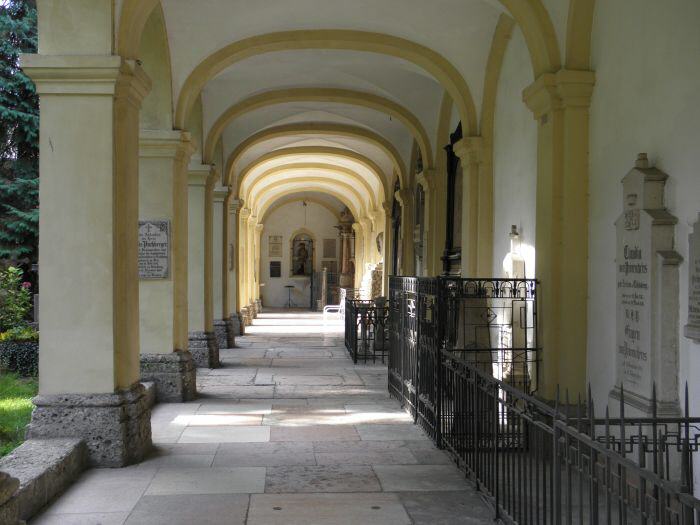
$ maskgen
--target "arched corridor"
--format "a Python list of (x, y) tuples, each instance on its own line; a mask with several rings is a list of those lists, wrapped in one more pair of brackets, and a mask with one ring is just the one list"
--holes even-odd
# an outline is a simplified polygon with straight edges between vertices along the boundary
[(285, 309), (260, 313), (233, 349), (221, 349), (221, 368), (198, 370), (198, 400), (182, 403), (159, 403), (151, 416), (154, 452), (137, 466), (117, 470), (90, 469), (31, 525), (80, 523), (125, 524), (218, 523), (255, 525), (326, 523), (380, 523), (384, 524), (491, 523), (491, 512), (444, 451), (439, 451), (394, 399), (388, 397), (385, 364), (354, 366), (342, 342), (342, 325), (336, 321), (323, 322), (321, 314)]
[[(524, 524), (548, 521), (524, 516), (547, 506), (549, 518), (575, 506), (589, 520), (592, 513), (558, 491), (557, 464), (590, 479), (589, 493), (606, 489), (586, 466), (618, 453), (655, 477), (614, 490), (654, 493), (619, 504), (644, 507), (670, 479), (676, 488), (668, 510), (687, 505), (699, 520), (700, 460), (700, 419), (692, 413), (700, 398), (700, 179), (696, 165), (700, 115), (700, 3), (695, 0), (181, 0), (32, 0), (38, 10), (36, 53), (17, 55), (16, 72), (38, 97), (39, 197), (38, 300), (38, 390), (24, 443), (71, 441), (80, 479), (43, 512), (37, 523), (278, 523), (475, 523), (485, 518), (475, 485), (494, 510)], [(528, 453), (544, 459), (533, 470), (547, 490), (515, 497), (516, 485), (532, 478), (493, 474)], [(35, 503), (14, 513), (28, 520), (72, 482), (72, 475), (40, 498), (23, 484), (18, 491)], [(367, 355), (394, 356), (391, 363), (353, 364), (346, 353), (359, 336)], [(16, 498), (3, 464), (24, 464), (14, 456), (0, 460), (0, 512)], [(576, 427), (576, 460), (558, 445)], [(533, 439), (529, 431), (547, 427), (546, 439)], [(622, 429), (607, 436), (610, 416)], [(345, 327), (336, 320), (355, 307)], [(658, 459), (672, 448), (682, 457)], [(670, 440), (657, 437), (664, 424)]]

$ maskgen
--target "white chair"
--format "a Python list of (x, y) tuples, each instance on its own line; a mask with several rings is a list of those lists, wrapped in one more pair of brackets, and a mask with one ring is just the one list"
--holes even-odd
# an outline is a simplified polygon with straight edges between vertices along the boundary
[(347, 288), (340, 288), (340, 304), (336, 305), (326, 305), (323, 309), (323, 322), (325, 326), (327, 320), (327, 316), (332, 313), (336, 313), (339, 320), (344, 320), (345, 308), (345, 301), (347, 294)]

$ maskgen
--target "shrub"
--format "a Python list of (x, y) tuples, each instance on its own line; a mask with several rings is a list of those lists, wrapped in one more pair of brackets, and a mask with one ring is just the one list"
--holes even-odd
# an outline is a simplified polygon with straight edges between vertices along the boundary
[(27, 317), (31, 307), (31, 285), (27, 282), (23, 282), (23, 273), (21, 269), (16, 267), (11, 266), (4, 270), (0, 270), (0, 332), (4, 332), (20, 326), (25, 326)]
[(0, 342), (0, 369), (13, 372), (25, 377), (34, 377), (38, 375), (39, 344), (36, 340), (32, 341), (26, 341), (5, 340)]

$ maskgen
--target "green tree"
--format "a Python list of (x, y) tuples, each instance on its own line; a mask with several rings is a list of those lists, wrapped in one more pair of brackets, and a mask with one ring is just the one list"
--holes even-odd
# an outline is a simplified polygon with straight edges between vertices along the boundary
[(19, 68), (19, 54), (36, 52), (37, 42), (37, 16), (35, 0), (0, 0), (0, 260), (27, 265), (37, 259), (39, 210), (38, 203), (38, 130), (39, 120), (38, 99), (32, 82)]

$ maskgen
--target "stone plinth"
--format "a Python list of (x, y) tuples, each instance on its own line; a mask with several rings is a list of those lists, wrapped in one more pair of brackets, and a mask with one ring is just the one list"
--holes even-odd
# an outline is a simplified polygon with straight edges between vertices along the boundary
[(227, 325), (225, 320), (221, 319), (222, 320), (214, 320), (213, 324), (214, 326), (214, 332), (217, 344), (219, 349), (224, 348), (229, 348)]
[(192, 355), (189, 351), (177, 351), (169, 353), (141, 354), (140, 358), (141, 366), (141, 380), (156, 383), (156, 399), (160, 402), (182, 402), (191, 400), (196, 398), (196, 370)]
[(88, 450), (88, 459), (91, 465), (110, 467), (121, 467), (141, 461), (152, 447), (151, 437), (150, 410), (147, 405), (144, 387), (139, 383), (135, 383), (130, 389), (112, 393), (39, 395), (32, 400), (36, 406), (26, 433), (27, 439), (64, 438), (78, 438), (84, 441)]
[(214, 332), (194, 331), (189, 333), (189, 350), (192, 355), (193, 361), (197, 367), (210, 368), (217, 368), (220, 366), (219, 355), (219, 349)]
[(4, 472), (0, 472), (0, 523), (10, 525), (14, 525), (18, 523), (18, 502), (13, 496), (19, 487), (19, 480)]
[(237, 314), (231, 314), (228, 319), (225, 320), (226, 325), (227, 337), (227, 348), (235, 348), (235, 337), (240, 334), (240, 328), (239, 319)]

